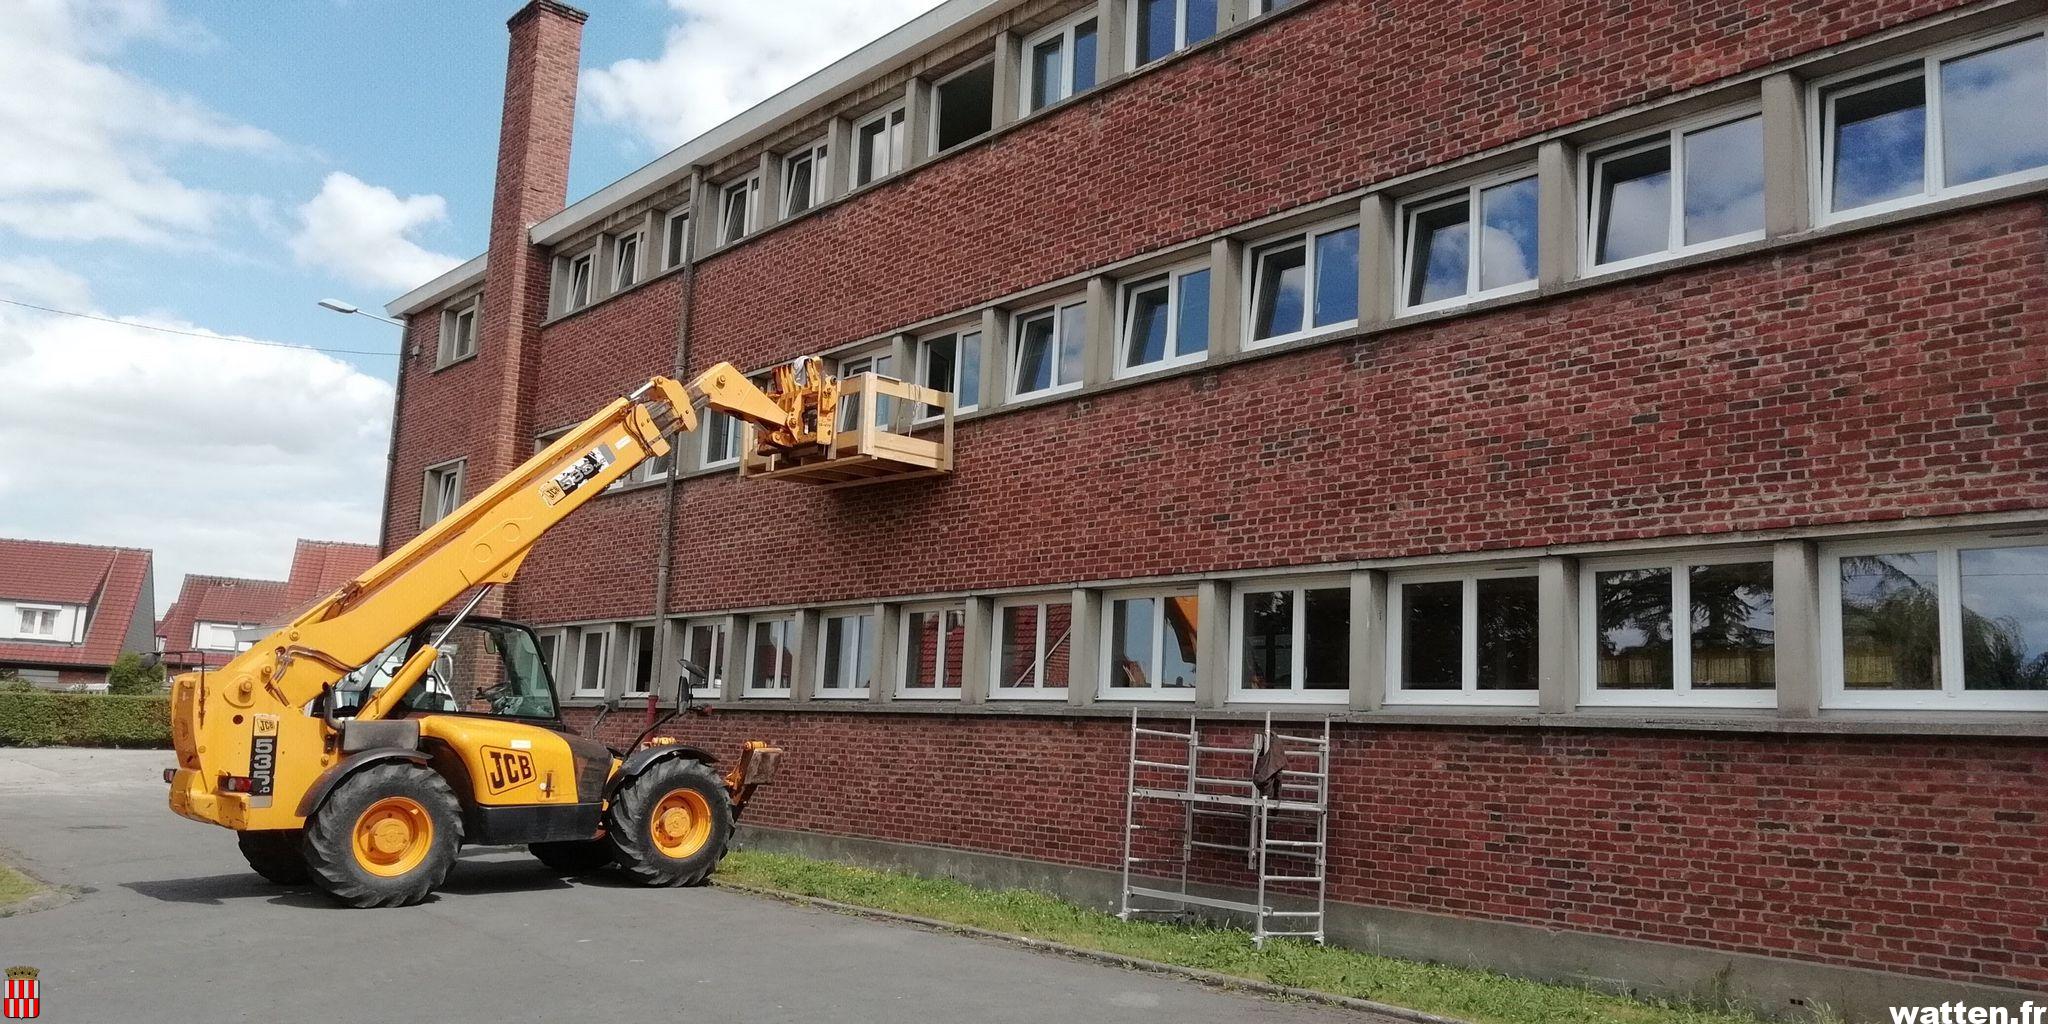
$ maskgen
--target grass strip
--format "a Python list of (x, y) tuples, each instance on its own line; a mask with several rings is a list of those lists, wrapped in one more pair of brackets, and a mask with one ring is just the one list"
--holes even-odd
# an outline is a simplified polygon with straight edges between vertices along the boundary
[(0, 910), (15, 906), (44, 891), (44, 887), (26, 876), (0, 863)]
[(1127, 921), (1034, 891), (981, 889), (950, 880), (925, 878), (767, 852), (743, 851), (730, 855), (720, 867), (718, 878), (748, 886), (806, 896), (1274, 984), (1383, 1003), (1482, 1024), (1759, 1024), (1760, 1018), (1740, 1011), (1633, 999), (1567, 985), (1541, 983), (1470, 968), (1412, 962), (1345, 949), (1278, 939), (1257, 951), (1243, 930), (1145, 921)]

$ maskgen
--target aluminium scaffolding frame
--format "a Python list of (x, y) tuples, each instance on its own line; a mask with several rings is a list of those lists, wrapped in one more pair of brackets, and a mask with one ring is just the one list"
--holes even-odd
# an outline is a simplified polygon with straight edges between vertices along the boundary
[[(1328, 865), (1328, 818), (1331, 754), (1329, 720), (1324, 718), (1320, 736), (1275, 732), (1270, 712), (1248, 748), (1205, 743), (1200, 721), (1190, 714), (1185, 732), (1144, 726), (1135, 707), (1132, 711), (1127, 782), (1120, 919), (1146, 914), (1185, 916), (1192, 906), (1252, 915), (1254, 947), (1262, 948), (1269, 937), (1297, 937), (1323, 944)], [(1243, 853), (1256, 881), (1253, 903), (1190, 892), (1190, 867), (1199, 849)], [(1139, 833), (1170, 830), (1171, 826), (1141, 824), (1142, 808), (1163, 804), (1181, 809), (1177, 856), (1140, 856), (1152, 850), (1137, 848)], [(1234, 842), (1197, 827), (1207, 821), (1223, 822), (1222, 833), (1242, 824), (1245, 841)], [(1305, 886), (1313, 886), (1313, 909), (1283, 908), (1275, 904), (1275, 896), (1306, 902)], [(1248, 766), (1244, 778), (1223, 777), (1214, 766), (1219, 759)], [(1165, 881), (1177, 874), (1178, 888), (1135, 884), (1133, 868), (1144, 878)], [(1165, 755), (1144, 756), (1150, 747), (1185, 750), (1184, 760), (1168, 760)], [(1140, 905), (1139, 899), (1169, 906)], [(1293, 766), (1306, 761), (1313, 770)]]

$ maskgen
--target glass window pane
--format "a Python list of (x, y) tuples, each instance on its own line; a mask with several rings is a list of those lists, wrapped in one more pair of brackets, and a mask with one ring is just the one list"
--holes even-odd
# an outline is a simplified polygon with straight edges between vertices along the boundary
[(871, 614), (830, 617), (826, 621), (822, 683), (828, 689), (863, 689), (869, 687), (873, 654), (874, 619)]
[(962, 684), (963, 677), (961, 660), (964, 652), (964, 610), (951, 609), (941, 613), (941, 671), (940, 686), (947, 688), (959, 688)]
[(1537, 583), (1534, 577), (1485, 578), (1477, 581), (1477, 690), (1537, 690)]
[(1421, 305), (1466, 294), (1469, 277), (1469, 202), (1461, 200), (1415, 211), (1410, 218), (1411, 239), (1408, 304)]
[(1162, 646), (1159, 685), (1168, 688), (1193, 688), (1196, 684), (1198, 642), (1198, 600), (1194, 595), (1166, 597), (1161, 605), (1165, 629)]
[(1152, 684), (1151, 667), (1156, 611), (1156, 599), (1151, 598), (1118, 599), (1112, 602), (1110, 650), (1110, 686), (1122, 688), (1149, 688)]
[(957, 385), (954, 389), (956, 410), (969, 409), (977, 406), (980, 391), (982, 336), (978, 331), (961, 335), (959, 341), (960, 355), (957, 376)]
[(1600, 689), (1669, 689), (1673, 688), (1672, 633), (1672, 580), (1669, 568), (1651, 568), (1600, 572), (1596, 576), (1597, 632), (1596, 638), (1597, 684)]
[(1136, 45), (1137, 63), (1142, 64), (1163, 58), (1174, 51), (1177, 15), (1177, 0), (1138, 0), (1136, 32)]
[(1019, 332), (1019, 349), (1014, 391), (1020, 395), (1048, 389), (1053, 385), (1053, 359), (1052, 336), (1055, 317), (1048, 311), (1024, 321)]
[(1925, 79), (1918, 76), (1832, 100), (1835, 124), (1832, 210), (1842, 211), (1923, 192), (1925, 177)]
[(1994, 549), (1966, 549), (1960, 552), (1964, 676), (1963, 685), (1966, 690), (2048, 690), (2048, 545)]
[(1413, 690), (1458, 690), (1462, 688), (1463, 660), (1463, 583), (1458, 581), (1409, 584), (1401, 586), (1401, 687)]
[(603, 634), (597, 633), (584, 633), (581, 640), (581, 661), (578, 679), (578, 689), (586, 691), (596, 691), (605, 688), (602, 676), (605, 641)]
[(2048, 165), (2048, 123), (2039, 114), (2048, 107), (2048, 38), (2037, 36), (1978, 53), (1941, 63), (1942, 139), (1946, 184), (1954, 186)]
[(1358, 228), (1347, 228), (1319, 235), (1315, 241), (1316, 249), (1315, 326), (1325, 326), (1357, 320), (1358, 311)]
[(1934, 552), (1846, 556), (1840, 559), (1842, 670), (1845, 687), (1851, 690), (1927, 690), (1940, 689), (1939, 586)]
[(1304, 596), (1304, 638), (1302, 687), (1313, 690), (1347, 690), (1350, 684), (1350, 592), (1347, 588), (1309, 589)]
[(1186, 0), (1186, 19), (1185, 40), (1188, 46), (1214, 36), (1217, 28), (1217, 0)]
[(1483, 291), (1535, 280), (1538, 264), (1538, 181), (1534, 176), (1481, 191), (1480, 286)]
[(1070, 656), (1072, 648), (1072, 609), (1068, 602), (1044, 605), (1044, 647), (1040, 668), (1039, 685), (1043, 688), (1067, 688), (1070, 676)]
[[(954, 336), (949, 335), (940, 338), (930, 339), (925, 342), (923, 386), (935, 390), (953, 392), (957, 389), (956, 364), (957, 340)], [(928, 407), (924, 410), (924, 414), (932, 414), (937, 411)]]
[(1763, 128), (1761, 115), (1685, 134), (1684, 231), (1686, 244), (1696, 244), (1764, 229)]
[(1032, 50), (1032, 84), (1031, 109), (1037, 110), (1064, 97), (1064, 37), (1056, 37), (1037, 44)]
[(1038, 629), (1041, 616), (1039, 605), (1022, 605), (1002, 609), (1000, 619), (997, 687), (1035, 687), (1038, 677)]
[(633, 629), (632, 636), (634, 663), (629, 692), (646, 693), (651, 690), (655, 674), (654, 659), (655, 655), (654, 630), (653, 626), (640, 626)]
[(753, 689), (780, 689), (787, 687), (786, 674), (789, 662), (785, 652), (787, 633), (787, 623), (779, 620), (755, 623), (752, 630), (752, 670), (748, 685)]
[(1124, 367), (1137, 367), (1165, 359), (1169, 322), (1167, 305), (1170, 291), (1164, 279), (1135, 289), (1130, 292)]
[(1057, 382), (1062, 385), (1075, 383), (1081, 380), (1085, 355), (1086, 331), (1087, 320), (1085, 307), (1081, 303), (1061, 308), (1059, 319), (1060, 340)]
[(884, 137), (887, 127), (886, 119), (882, 119), (867, 124), (860, 129), (857, 150), (857, 185), (864, 185), (886, 174), (888, 167), (888, 153)]
[(715, 689), (720, 685), (722, 673), (723, 647), (724, 636), (721, 627), (700, 625), (691, 627), (688, 633), (684, 657), (696, 670), (683, 673), (691, 680), (691, 686), (702, 689)]
[(1768, 562), (1694, 566), (1689, 571), (1691, 614), (1691, 685), (1696, 689), (1773, 689), (1775, 685), (1773, 568)]
[(1178, 319), (1175, 337), (1176, 354), (1184, 356), (1208, 351), (1209, 341), (1210, 271), (1204, 270), (1183, 274), (1178, 280), (1177, 315)]
[(1097, 70), (1097, 33), (1095, 20), (1091, 19), (1077, 26), (1074, 33), (1071, 72), (1072, 83), (1071, 92), (1076, 93), (1092, 88), (1096, 82)]
[(1669, 146), (1659, 146), (1637, 153), (1603, 160), (1598, 164), (1600, 226), (1596, 262), (1602, 265), (1664, 251), (1670, 246), (1671, 184)]
[(1262, 340), (1297, 333), (1304, 329), (1305, 246), (1298, 242), (1260, 253), (1257, 265), (1257, 289), (1254, 312), (1254, 338)]
[(936, 611), (911, 612), (904, 618), (907, 637), (905, 661), (903, 670), (904, 686), (909, 689), (932, 689), (938, 687), (941, 668), (941, 613)]
[(787, 209), (791, 215), (807, 211), (811, 205), (813, 162), (812, 157), (806, 156), (790, 164), (789, 177), (786, 198)]
[(1242, 662), (1241, 687), (1245, 689), (1292, 689), (1295, 684), (1293, 676), (1293, 641), (1294, 595), (1291, 590), (1264, 592), (1248, 592), (1240, 595), (1242, 624)]

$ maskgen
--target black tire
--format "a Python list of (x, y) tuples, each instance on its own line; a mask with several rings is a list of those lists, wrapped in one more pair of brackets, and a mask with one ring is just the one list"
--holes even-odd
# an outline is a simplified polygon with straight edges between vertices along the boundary
[(305, 884), (309, 879), (309, 871), (301, 848), (302, 829), (243, 831), (237, 833), (237, 841), (241, 852), (251, 868), (268, 881), (281, 885)]
[[(308, 822), (302, 846), (312, 881), (335, 900), (355, 908), (418, 904), (442, 883), (455, 861), (464, 829), (457, 799), (444, 780), (428, 768), (408, 763), (384, 763), (365, 768), (341, 782)], [(424, 841), (412, 844), (418, 855), (407, 854), (385, 869), (399, 873), (380, 873), (364, 863), (356, 853), (354, 835), (366, 812), (389, 800), (404, 801), (426, 828), (412, 833)]]
[[(723, 783), (707, 764), (673, 757), (653, 765), (623, 786), (610, 803), (607, 839), (614, 849), (618, 866), (632, 879), (648, 886), (702, 885), (725, 855), (734, 826), (729, 794)], [(702, 798), (701, 807), (709, 812), (709, 831), (701, 844), (685, 856), (675, 856), (663, 849), (656, 837), (657, 826), (666, 827), (655, 813), (672, 794), (686, 801), (685, 791)]]
[(529, 845), (529, 851), (547, 867), (557, 873), (571, 875), (592, 873), (613, 864), (615, 856), (614, 849), (608, 838), (601, 837), (596, 839), (534, 843)]

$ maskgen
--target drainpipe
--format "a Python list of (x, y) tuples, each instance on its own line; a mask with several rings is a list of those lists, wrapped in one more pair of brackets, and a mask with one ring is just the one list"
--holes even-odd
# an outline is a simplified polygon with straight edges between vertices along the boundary
[[(669, 648), (671, 631), (667, 622), (677, 520), (682, 489), (678, 471), (683, 459), (682, 445), (694, 441), (696, 437), (677, 435), (664, 484), (654, 594), (656, 672), (674, 663)], [(690, 210), (686, 226), (682, 262), (684, 279), (673, 358), (672, 376), (687, 381), (689, 327), (693, 308), (696, 272), (695, 261), (701, 214), (697, 201), (701, 196), (701, 170), (692, 170), (689, 193)], [(658, 701), (659, 675), (650, 682), (650, 710)], [(690, 684), (680, 673), (675, 701), (681, 706), (685, 698), (682, 688)], [(700, 419), (699, 430), (706, 426)]]

